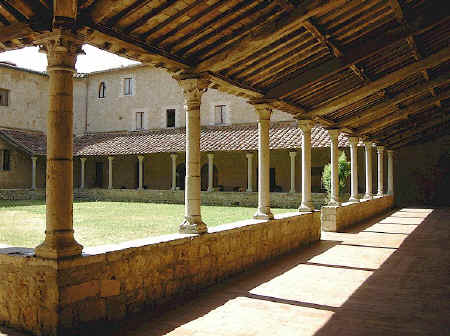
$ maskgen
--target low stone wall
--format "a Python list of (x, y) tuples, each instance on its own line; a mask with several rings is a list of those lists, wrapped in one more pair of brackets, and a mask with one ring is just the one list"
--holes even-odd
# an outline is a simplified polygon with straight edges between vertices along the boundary
[(321, 209), (321, 215), (322, 229), (325, 231), (339, 232), (347, 228), (380, 214), (384, 213), (393, 208), (394, 204), (394, 198), (390, 195), (386, 195), (381, 197), (376, 197), (371, 200), (363, 200), (357, 203), (344, 203), (340, 206), (323, 206)]
[(103, 246), (85, 249), (84, 256), (68, 260), (48, 261), (25, 255), (23, 250), (14, 255), (8, 254), (14, 250), (0, 249), (0, 290), (0, 317), (1, 323), (31, 332), (37, 335), (78, 335), (94, 324), (110, 324), (123, 318), (132, 313), (146, 309), (156, 309), (166, 303), (194, 293), (229, 276), (243, 271), (254, 265), (319, 240), (320, 236), (320, 217), (319, 212), (301, 214), (295, 213), (279, 215), (273, 221), (249, 220), (211, 228), (206, 235), (185, 235), (177, 234), (133, 241), (112, 246)]
[[(90, 189), (86, 190), (77, 190), (73, 193), (76, 199), (89, 200), (130, 201), (137, 202), (148, 202), (184, 204), (184, 191), (156, 190), (140, 190), (142, 191), (127, 189)], [(202, 204), (207, 205), (239, 206), (248, 207), (257, 207), (258, 201), (258, 192), (202, 192), (201, 195)], [(275, 208), (284, 208), (297, 209), (301, 202), (301, 193), (271, 193), (271, 206)], [(320, 208), (324, 201), (326, 194), (320, 193), (312, 193), (312, 200), (316, 208)]]

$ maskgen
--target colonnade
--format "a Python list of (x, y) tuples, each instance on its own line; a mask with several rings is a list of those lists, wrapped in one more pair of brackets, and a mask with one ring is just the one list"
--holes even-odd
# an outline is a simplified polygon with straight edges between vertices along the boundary
[[(81, 254), (83, 247), (74, 240), (72, 209), (73, 199), (73, 77), (77, 55), (81, 53), (81, 42), (70, 32), (55, 31), (42, 40), (41, 49), (47, 53), (50, 97), (48, 114), (46, 194), (47, 212), (45, 239), (35, 250), (37, 256), (54, 259), (76, 256)], [(178, 230), (182, 233), (207, 233), (207, 225), (202, 221), (200, 193), (201, 189), (200, 150), (200, 111), (201, 99), (209, 84), (208, 80), (199, 75), (185, 73), (175, 77), (184, 92), (184, 105), (186, 116), (186, 169), (185, 192), (185, 217)], [(258, 119), (258, 208), (253, 218), (267, 220), (274, 219), (270, 205), (270, 119), (272, 112), (269, 100), (260, 99), (248, 101), (254, 106)], [(302, 148), (302, 199), (298, 211), (312, 211), (311, 184), (311, 130), (314, 123), (310, 120), (300, 120), (298, 125), (302, 132), (303, 141)], [(339, 205), (338, 184), (338, 130), (328, 130), (331, 141), (332, 189), (330, 205)], [(357, 186), (357, 164), (356, 139), (351, 139), (352, 181), (352, 194), (351, 201), (358, 201)], [(372, 163), (371, 156), (372, 144), (366, 141), (366, 198), (372, 198)], [(379, 195), (383, 195), (383, 147), (377, 147), (379, 172), (378, 177)], [(388, 150), (388, 193), (393, 193), (393, 152)], [(212, 191), (214, 154), (208, 154), (208, 190)], [(248, 161), (248, 184), (247, 191), (252, 191), (252, 169), (253, 154), (249, 153), (247, 157)], [(108, 188), (112, 190), (112, 178), (114, 157), (110, 156), (108, 160)], [(176, 155), (172, 153), (172, 190), (176, 190)], [(291, 153), (291, 191), (294, 191), (295, 171), (295, 153)], [(139, 155), (139, 189), (143, 189), (143, 166), (144, 156)], [(81, 188), (85, 187), (85, 170), (86, 158), (81, 158)], [(33, 179), (32, 186), (36, 189), (36, 159), (33, 159)]]

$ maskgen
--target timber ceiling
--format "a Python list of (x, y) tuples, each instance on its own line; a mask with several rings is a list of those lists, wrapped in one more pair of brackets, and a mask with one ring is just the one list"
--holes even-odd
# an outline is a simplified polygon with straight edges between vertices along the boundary
[[(378, 143), (394, 148), (425, 139), (438, 133), (449, 134), (450, 68), (450, 16), (448, 2), (443, 0), (267, 0), (70, 0), (77, 9), (72, 29), (86, 38), (86, 42), (105, 50), (163, 68), (174, 74), (185, 72), (201, 73), (210, 78), (212, 87), (248, 98), (265, 98), (274, 106), (299, 118), (310, 118), (325, 127), (342, 129), (346, 133), (360, 136)], [(0, 0), (0, 51), (14, 49), (33, 44), (39, 35), (52, 29), (54, 12), (52, 0)]]

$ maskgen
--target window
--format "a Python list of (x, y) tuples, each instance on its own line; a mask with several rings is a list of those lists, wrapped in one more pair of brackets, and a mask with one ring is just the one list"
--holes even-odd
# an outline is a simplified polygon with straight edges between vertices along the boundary
[(123, 87), (124, 91), (123, 92), (124, 96), (131, 96), (132, 94), (132, 78), (124, 78), (123, 81), (124, 86)]
[(105, 82), (101, 82), (99, 86), (98, 98), (105, 98), (105, 93), (106, 87)]
[(10, 151), (8, 150), (2, 150), (4, 151), (0, 151), (0, 170), (9, 171), (10, 169)]
[(0, 89), (0, 106), (8, 106), (9, 90), (4, 89)]
[(167, 127), (175, 127), (175, 109), (168, 109), (166, 110), (167, 120)]
[(221, 125), (225, 123), (225, 119), (226, 105), (216, 105), (215, 108), (215, 124), (217, 125)]
[(142, 130), (144, 127), (144, 112), (136, 112), (136, 130)]

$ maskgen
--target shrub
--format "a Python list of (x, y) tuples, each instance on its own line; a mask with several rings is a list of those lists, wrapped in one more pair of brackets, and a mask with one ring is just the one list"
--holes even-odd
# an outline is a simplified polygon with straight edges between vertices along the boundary
[[(346, 157), (345, 152), (342, 152), (338, 160), (338, 166), (339, 188), (339, 197), (343, 196), (346, 191), (346, 187), (348, 183), (348, 178), (351, 173), (351, 166), (350, 162), (348, 162)], [(328, 200), (331, 195), (331, 163), (330, 163), (326, 165), (325, 164), (322, 176), (322, 184), (324, 188), (327, 192)]]

